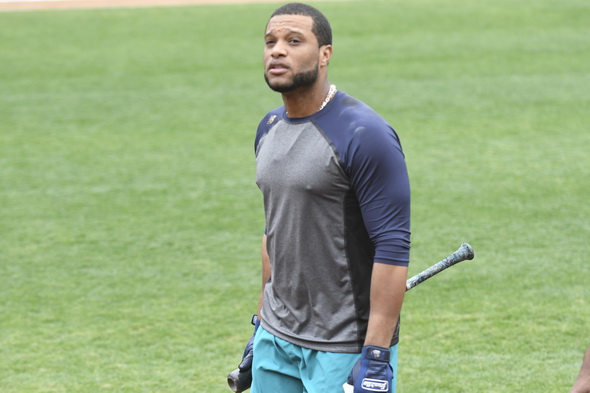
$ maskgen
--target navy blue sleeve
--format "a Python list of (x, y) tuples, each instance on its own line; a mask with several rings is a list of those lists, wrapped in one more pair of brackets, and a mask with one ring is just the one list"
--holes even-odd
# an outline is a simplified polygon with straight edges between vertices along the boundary
[(368, 234), (375, 250), (374, 262), (405, 266), (409, 264), (410, 248), (410, 186), (405, 159), (399, 139), (393, 128), (378, 114), (365, 104), (343, 93), (338, 93), (336, 100), (339, 104), (339, 110), (334, 110), (318, 121), (324, 129), (331, 129), (330, 137), (348, 175), (354, 192), (357, 198)]
[(358, 200), (367, 230), (375, 248), (375, 262), (399, 265), (409, 265), (410, 235), (410, 187), (405, 160), (398, 137), (393, 129), (387, 125), (369, 121), (367, 125), (357, 127), (354, 131), (355, 135), (349, 146), (348, 159), (348, 165), (351, 182)]

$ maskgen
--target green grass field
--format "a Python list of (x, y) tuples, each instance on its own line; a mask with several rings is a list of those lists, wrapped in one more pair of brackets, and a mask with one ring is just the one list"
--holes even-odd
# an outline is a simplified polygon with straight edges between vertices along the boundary
[[(0, 389), (3, 393), (174, 392), (228, 393), (225, 375), (236, 366), (252, 329), (248, 321), (256, 306), (259, 287), (259, 247), (263, 224), (261, 196), (254, 182), (253, 136), (259, 119), (281, 100), (263, 84), (261, 63), (263, 27), (276, 4), (130, 9), (48, 11), (0, 14)], [(336, 53), (331, 65), (331, 82), (374, 107), (399, 131), (406, 155), (413, 189), (413, 245), (410, 275), (449, 255), (465, 240), (475, 247), (477, 260), (460, 265), (410, 291), (404, 304), (398, 393), (568, 392), (579, 369), (583, 351), (590, 342), (590, 206), (590, 138), (589, 3), (585, 0), (492, 1), (484, 4), (458, 0), (421, 0), (413, 1), (357, 1), (314, 3), (332, 20)]]

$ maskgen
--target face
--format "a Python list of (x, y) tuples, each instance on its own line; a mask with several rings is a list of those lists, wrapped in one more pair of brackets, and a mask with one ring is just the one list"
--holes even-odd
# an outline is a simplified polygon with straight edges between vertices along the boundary
[(266, 30), (264, 56), (264, 73), (265, 79), (270, 88), (282, 93), (313, 85), (317, 80), (321, 65), (328, 63), (324, 59), (327, 45), (320, 48), (316, 36), (312, 31), (313, 21), (311, 17), (300, 15), (279, 15), (270, 19)]

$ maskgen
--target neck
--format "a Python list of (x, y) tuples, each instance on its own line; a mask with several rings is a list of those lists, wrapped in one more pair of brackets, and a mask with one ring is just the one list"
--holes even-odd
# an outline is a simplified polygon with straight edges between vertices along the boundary
[(327, 80), (323, 83), (309, 88), (301, 88), (291, 92), (283, 93), (282, 96), (288, 116), (292, 118), (300, 118), (309, 116), (319, 111), (327, 97), (330, 91), (330, 84)]

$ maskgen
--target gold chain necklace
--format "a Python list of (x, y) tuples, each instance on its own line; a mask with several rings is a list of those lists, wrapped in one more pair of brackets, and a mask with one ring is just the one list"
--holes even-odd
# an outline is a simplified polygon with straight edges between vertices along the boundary
[[(336, 87), (333, 83), (332, 85), (330, 85), (329, 91), (326, 97), (326, 98), (320, 107), (317, 111), (318, 112), (319, 112), (325, 108), (325, 107), (331, 100), (335, 95), (337, 91)], [(285, 112), (287, 116), (289, 115), (288, 111)]]
[(334, 84), (330, 85), (330, 86), (328, 94), (326, 98), (320, 107), (317, 112), (321, 111), (331, 100), (334, 96), (337, 90), (336, 91), (336, 87)]

